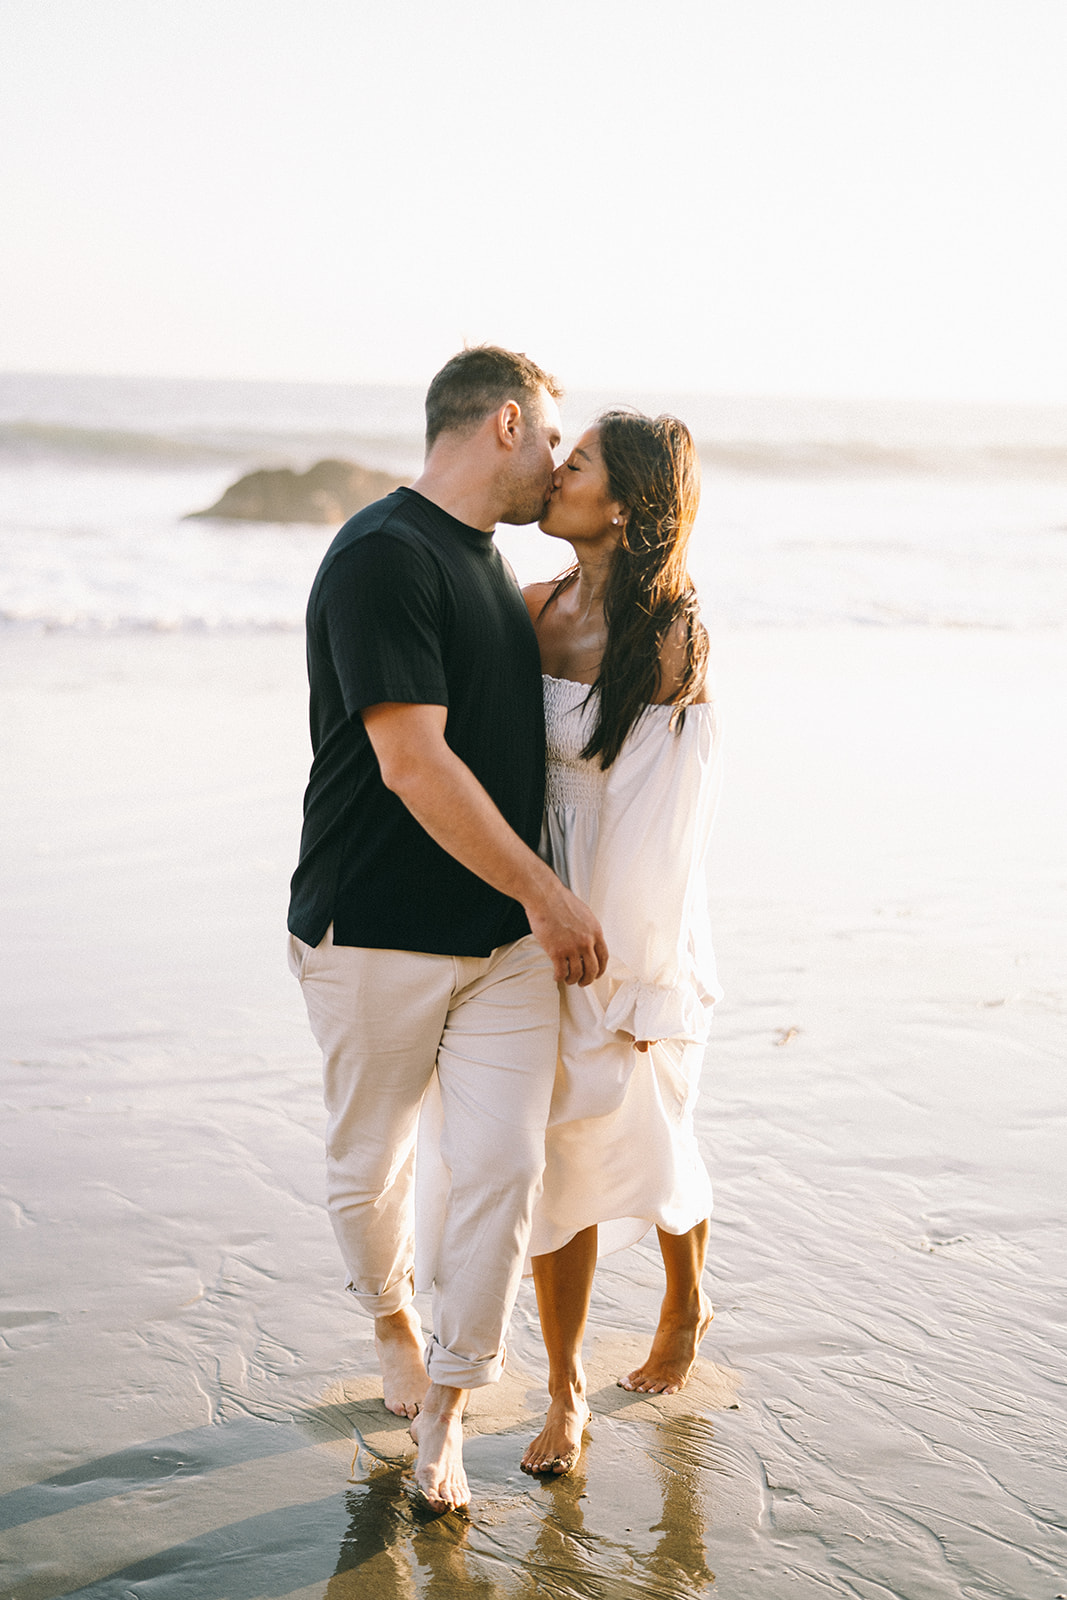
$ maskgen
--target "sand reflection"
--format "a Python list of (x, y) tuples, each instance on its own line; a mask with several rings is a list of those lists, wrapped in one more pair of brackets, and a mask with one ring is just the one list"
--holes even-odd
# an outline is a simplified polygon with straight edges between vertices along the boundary
[(697, 1417), (679, 1416), (671, 1422), (657, 1425), (660, 1449), (653, 1453), (654, 1469), (660, 1481), (663, 1500), (663, 1516), (651, 1531), (660, 1533), (661, 1537), (649, 1560), (649, 1568), (667, 1585), (681, 1577), (693, 1585), (714, 1583), (714, 1575), (706, 1562), (706, 1533), (700, 1463), (707, 1465), (713, 1432), (709, 1423)]
[(704, 1471), (712, 1429), (700, 1418), (678, 1417), (656, 1425), (653, 1439), (642, 1439), (645, 1449), (632, 1448), (631, 1469), (658, 1483), (661, 1496), (660, 1517), (646, 1531), (661, 1535), (652, 1549), (644, 1547), (644, 1528), (636, 1518), (628, 1527), (620, 1524), (623, 1507), (611, 1496), (593, 1444), (587, 1445), (582, 1471), (545, 1485), (552, 1502), (543, 1512), (537, 1536), (529, 1550), (527, 1564), (534, 1576), (567, 1576), (582, 1595), (607, 1592), (603, 1586), (610, 1582), (612, 1594), (692, 1596), (715, 1582), (707, 1561)]
[(336, 1569), (325, 1590), (325, 1600), (412, 1600), (417, 1594), (415, 1567), (408, 1547), (411, 1529), (400, 1467), (377, 1471), (363, 1486), (345, 1496), (349, 1519), (342, 1541)]
[(469, 1597), (473, 1600), (499, 1600), (502, 1591), (496, 1578), (486, 1573), (484, 1560), (470, 1550), (471, 1523), (462, 1515), (436, 1517), (412, 1504), (401, 1468), (377, 1472), (363, 1488), (346, 1496), (350, 1520), (341, 1545), (336, 1570), (325, 1591), (324, 1600), (447, 1600)]
[[(346, 1496), (349, 1522), (324, 1600), (505, 1600), (550, 1591), (578, 1595), (642, 1596), (673, 1600), (705, 1593), (716, 1580), (707, 1560), (708, 1506), (714, 1446), (711, 1424), (699, 1416), (675, 1414), (668, 1417), (628, 1419), (597, 1418), (578, 1471), (564, 1478), (527, 1482), (506, 1468), (478, 1488), (470, 1515), (430, 1516), (411, 1498), (408, 1464), (373, 1466), (368, 1480)], [(495, 1440), (494, 1460), (518, 1459), (522, 1437), (516, 1432)]]

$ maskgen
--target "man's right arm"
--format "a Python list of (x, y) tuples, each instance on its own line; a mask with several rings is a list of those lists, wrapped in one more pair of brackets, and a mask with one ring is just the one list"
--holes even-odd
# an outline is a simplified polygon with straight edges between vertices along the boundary
[(605, 970), (608, 954), (600, 925), (589, 908), (562, 884), (553, 872), (514, 832), (469, 767), (455, 754), (445, 740), (447, 708), (438, 705), (387, 703), (364, 708), (362, 717), (386, 787), (393, 791), (434, 841), (477, 876), (524, 906), (533, 934), (552, 961), (558, 981), (588, 985)]

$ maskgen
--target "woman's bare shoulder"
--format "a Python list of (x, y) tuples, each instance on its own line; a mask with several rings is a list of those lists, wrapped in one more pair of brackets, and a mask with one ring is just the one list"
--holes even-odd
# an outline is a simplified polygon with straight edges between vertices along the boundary
[(556, 581), (548, 581), (525, 585), (521, 592), (532, 620), (536, 623), (556, 587)]
[[(677, 618), (664, 638), (660, 651), (660, 686), (656, 703), (669, 704), (676, 699), (683, 683), (686, 668), (688, 641), (688, 626), (684, 618)], [(706, 703), (710, 697), (705, 676), (702, 677), (698, 691), (693, 697), (691, 703), (698, 704)]]

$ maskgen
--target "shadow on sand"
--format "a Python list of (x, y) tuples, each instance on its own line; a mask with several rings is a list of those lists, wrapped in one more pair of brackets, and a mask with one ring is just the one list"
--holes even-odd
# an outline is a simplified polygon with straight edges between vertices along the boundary
[[(705, 1549), (716, 1473), (720, 1471), (712, 1425), (686, 1397), (638, 1397), (605, 1383), (591, 1392), (594, 1415), (579, 1470), (564, 1479), (529, 1479), (517, 1467), (532, 1419), (492, 1431), (488, 1414), (465, 1448), (474, 1501), (470, 1512), (433, 1517), (413, 1491), (406, 1427), (363, 1394), (293, 1412), (283, 1421), (245, 1417), (171, 1436), (101, 1458), (0, 1498), (0, 1529), (30, 1528), (43, 1555), (4, 1591), (16, 1600), (270, 1600), (509, 1600), (542, 1594), (691, 1600), (714, 1584)], [(247, 1477), (240, 1504), (254, 1505), (257, 1467), (264, 1472), (264, 1501), (283, 1483), (288, 1503), (203, 1530), (204, 1506), (233, 1509), (234, 1498), (212, 1494), (230, 1468)], [(356, 1444), (348, 1487), (322, 1497), (321, 1490), (352, 1448)], [(196, 1495), (201, 1532), (182, 1539), (183, 1496)], [(142, 1558), (114, 1567), (105, 1555), (124, 1546), (146, 1552)], [(51, 1540), (40, 1524), (58, 1517)], [(288, 1454), (281, 1477), (271, 1463)]]

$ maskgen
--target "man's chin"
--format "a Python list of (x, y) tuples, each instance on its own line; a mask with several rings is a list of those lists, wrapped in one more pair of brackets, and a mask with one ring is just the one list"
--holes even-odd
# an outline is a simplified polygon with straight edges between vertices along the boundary
[(536, 505), (520, 507), (502, 516), (499, 520), (506, 525), (515, 526), (537, 526), (544, 530), (544, 523), (548, 519), (549, 509), (543, 501)]

